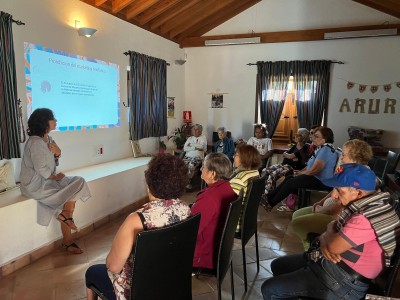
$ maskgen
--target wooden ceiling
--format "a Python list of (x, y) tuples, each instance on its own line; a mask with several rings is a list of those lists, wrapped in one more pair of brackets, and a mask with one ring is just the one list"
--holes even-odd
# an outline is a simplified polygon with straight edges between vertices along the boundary
[[(204, 46), (204, 41), (214, 39), (241, 38), (259, 36), (262, 43), (318, 40), (322, 40), (325, 32), (346, 31), (392, 28), (397, 28), (400, 35), (400, 24), (384, 25), (356, 26), (336, 28), (324, 28), (309, 30), (245, 34), (237, 34), (214, 36), (202, 36), (206, 33), (261, 1), (262, 0), (79, 0), (160, 36), (177, 43), (182, 47), (195, 47)], [(400, 7), (399, 0), (351, 0), (396, 17), (400, 19)]]

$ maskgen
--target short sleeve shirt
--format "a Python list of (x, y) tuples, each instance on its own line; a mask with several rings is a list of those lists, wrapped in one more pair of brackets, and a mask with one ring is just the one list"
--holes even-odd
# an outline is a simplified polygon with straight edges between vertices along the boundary
[(376, 234), (370, 222), (364, 215), (359, 214), (351, 217), (346, 223), (339, 233), (345, 240), (353, 246), (353, 248), (345, 252), (341, 255), (344, 262), (357, 272), (368, 278), (376, 278), (382, 270), (384, 266), (384, 258), (383, 251), (378, 242)]

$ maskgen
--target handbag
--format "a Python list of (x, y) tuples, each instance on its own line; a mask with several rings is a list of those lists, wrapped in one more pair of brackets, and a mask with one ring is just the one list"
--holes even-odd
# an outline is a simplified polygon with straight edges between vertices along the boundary
[(298, 196), (299, 195), (291, 193), (293, 194), (289, 194), (289, 195), (286, 199), (286, 205), (289, 209), (294, 210), (296, 206), (298, 198)]

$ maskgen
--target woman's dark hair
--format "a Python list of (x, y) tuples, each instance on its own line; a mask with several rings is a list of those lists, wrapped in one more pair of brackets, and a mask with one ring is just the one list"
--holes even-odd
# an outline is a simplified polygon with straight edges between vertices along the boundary
[(239, 155), (241, 165), (241, 169), (248, 170), (257, 170), (261, 165), (261, 158), (259, 152), (253, 146), (245, 144), (239, 144), (236, 148), (236, 154)]
[(149, 161), (148, 168), (145, 172), (145, 176), (146, 182), (150, 191), (153, 196), (159, 199), (177, 199), (184, 193), (185, 187), (188, 183), (188, 169), (183, 160), (176, 156), (169, 154), (158, 154)]
[(257, 124), (256, 126), (255, 124), (254, 131), (254, 137), (255, 135), (255, 130), (257, 129), (261, 129), (263, 133), (263, 138), (266, 138), (268, 133), (266, 127), (261, 124)]
[(334, 141), (334, 136), (333, 132), (330, 128), (322, 126), (321, 126), (314, 129), (314, 135), (317, 131), (320, 132), (322, 136), (325, 140), (326, 143), (333, 143)]
[(49, 127), (49, 121), (55, 119), (54, 116), (53, 112), (49, 109), (45, 108), (39, 108), (35, 110), (34, 110), (32, 114), (30, 116), (28, 120), (28, 125), (27, 134), (30, 136), (38, 136), (43, 137), (48, 129)]
[(231, 176), (232, 170), (232, 164), (229, 159), (225, 154), (221, 153), (209, 153), (205, 158), (203, 165), (204, 166), (210, 171), (214, 171), (215, 173), (215, 180), (218, 180), (227, 179)]

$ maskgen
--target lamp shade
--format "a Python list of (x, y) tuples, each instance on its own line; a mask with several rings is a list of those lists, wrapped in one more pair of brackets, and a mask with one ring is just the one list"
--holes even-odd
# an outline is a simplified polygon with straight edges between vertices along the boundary
[(97, 30), (98, 29), (84, 27), (80, 27), (79, 29), (78, 27), (78, 32), (79, 36), (91, 37)]

